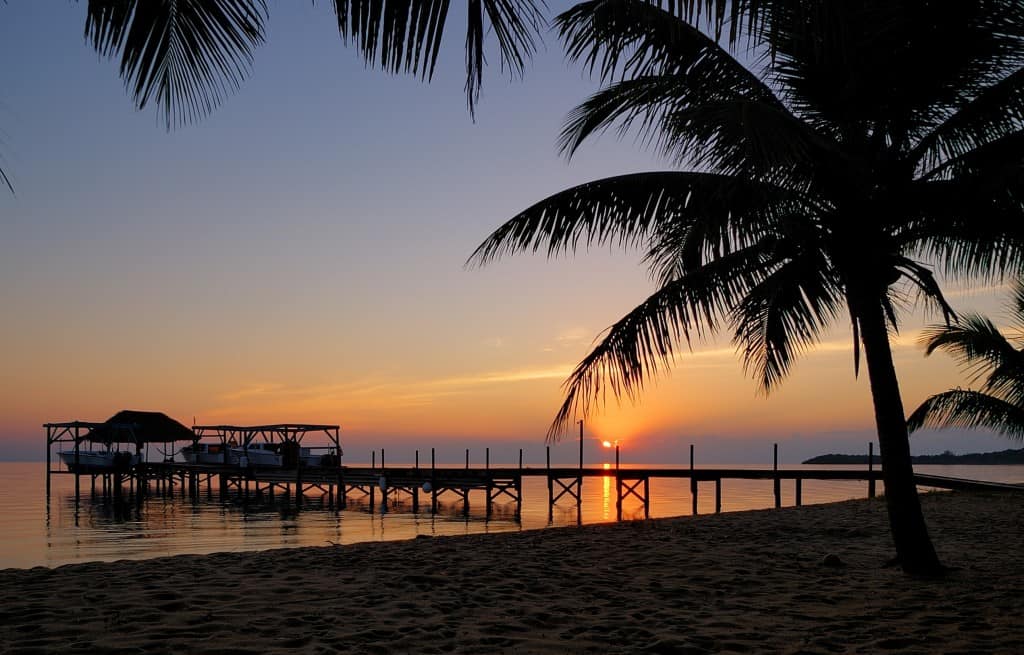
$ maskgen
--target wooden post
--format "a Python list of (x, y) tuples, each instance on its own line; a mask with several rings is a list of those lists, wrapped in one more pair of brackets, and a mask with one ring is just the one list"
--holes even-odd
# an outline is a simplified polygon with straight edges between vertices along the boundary
[[(578, 422), (579, 424), (579, 467), (582, 472), (584, 461), (584, 422), (581, 418)], [(582, 481), (582, 475), (581, 478)]]
[(616, 502), (616, 512), (617, 520), (621, 522), (622, 516), (622, 484), (620, 474), (620, 452), (619, 445), (616, 443), (615, 450), (616, 492), (617, 501)]
[(418, 470), (419, 468), (419, 452), (418, 450), (419, 449), (415, 450), (415, 469)]
[(80, 469), (80, 442), (78, 438), (78, 430), (76, 426), (75, 433), (75, 455), (74, 459), (75, 463), (75, 499), (76, 509), (80, 502), (80, 477), (79, 473)]
[(470, 450), (467, 448), (465, 451), (465, 467), (468, 471), (469, 467), (469, 456)]
[(644, 507), (645, 519), (650, 519), (650, 500), (649, 481), (649, 477), (644, 477)]
[(721, 493), (722, 481), (721, 477), (715, 478), (715, 513), (721, 513)]
[(435, 474), (435, 448), (431, 447), (431, 513), (436, 514), (437, 512), (438, 504), (437, 500), (438, 496)]
[(485, 447), (485, 469), (489, 470), (489, 447)]
[(519, 452), (518, 476), (517, 474), (515, 481), (516, 499), (515, 520), (518, 521), (521, 519), (522, 485), (523, 457), (523, 449), (520, 447)]
[(778, 473), (778, 445), (776, 442), (773, 446), (773, 470), (775, 473), (773, 481), (773, 487), (775, 507), (780, 509), (781, 505), (781, 482)]
[(802, 505), (802, 478), (797, 477), (795, 481), (795, 503), (798, 507)]
[(517, 522), (521, 520), (522, 490), (522, 476), (520, 471), (520, 474), (516, 476), (515, 482), (516, 500), (515, 519)]
[(376, 452), (375, 450), (371, 452), (371, 469), (376, 469)]
[(547, 484), (549, 503), (549, 512), (548, 519), (550, 523), (553, 519), (553, 505), (554, 501), (552, 481), (550, 469), (550, 446), (546, 446), (546, 460)]
[(876, 482), (873, 475), (873, 442), (869, 442), (868, 461), (869, 480), (868, 487), (868, 494), (869, 498), (874, 498), (876, 494)]
[(383, 447), (381, 449), (381, 469), (383, 470), (385, 467), (385, 451)]
[(689, 460), (690, 474), (691, 499), (692, 503), (692, 515), (698, 515), (698, 489), (697, 480), (694, 474), (694, 445), (690, 444), (690, 456)]
[(579, 473), (576, 492), (577, 502), (577, 523), (582, 523), (582, 491), (583, 479), (584, 451), (584, 422), (581, 418), (579, 421)]
[(51, 427), (47, 427), (46, 468), (46, 495), (47, 503), (48, 505), (51, 494), (51, 452), (52, 448), (51, 437)]

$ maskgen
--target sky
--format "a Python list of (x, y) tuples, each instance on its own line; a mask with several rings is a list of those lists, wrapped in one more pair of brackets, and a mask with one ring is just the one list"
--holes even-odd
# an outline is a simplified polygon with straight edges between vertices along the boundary
[[(568, 161), (555, 146), (565, 113), (598, 87), (578, 67), (566, 62), (552, 34), (519, 82), (489, 66), (475, 121), (466, 111), (460, 25), (450, 32), (433, 83), (365, 68), (356, 52), (342, 46), (327, 3), (272, 3), (266, 45), (258, 50), (250, 78), (215, 113), (196, 124), (167, 133), (154, 111), (135, 111), (112, 62), (98, 57), (83, 41), (84, 5), (12, 0), (0, 12), (0, 159), (17, 193), (0, 193), (0, 459), (38, 459), (45, 455), (45, 421), (104, 420), (122, 408), (164, 411), (185, 424), (340, 423), (348, 458), (365, 462), (374, 448), (386, 447), (397, 461), (436, 446), (441, 459), (460, 461), (467, 447), (478, 460), (485, 446), (509, 462), (521, 447), (528, 462), (543, 463), (545, 431), (562, 401), (561, 383), (603, 330), (654, 290), (637, 252), (600, 250), (557, 260), (527, 256), (501, 260), (483, 269), (466, 269), (465, 260), (488, 234), (517, 211), (570, 186), (609, 175), (670, 168), (629, 139), (606, 133)], [(637, 405), (611, 403), (585, 421), (587, 459), (608, 458), (599, 441), (619, 441), (625, 462), (684, 462), (693, 443), (700, 462), (770, 462), (773, 441), (787, 463), (825, 452), (864, 452), (874, 433), (867, 377), (855, 378), (850, 330), (840, 325), (798, 363), (789, 379), (767, 398), (745, 374), (726, 335), (680, 357), (672, 373), (650, 384)], [(908, 412), (928, 396), (966, 382), (947, 356), (925, 358), (916, 334), (935, 317), (910, 316), (893, 347)], [(913, 452), (997, 450), (1015, 445), (994, 435), (928, 432), (913, 437)], [(997, 321), (1005, 290), (948, 284), (954, 307), (990, 313)], [(553, 446), (554, 460), (576, 457), (572, 439)]]

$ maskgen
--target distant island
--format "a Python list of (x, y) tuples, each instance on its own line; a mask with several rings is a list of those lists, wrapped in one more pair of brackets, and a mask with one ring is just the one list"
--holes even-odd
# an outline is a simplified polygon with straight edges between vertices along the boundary
[[(1024, 448), (985, 453), (974, 453), (958, 455), (950, 451), (937, 455), (930, 455), (912, 456), (913, 464), (955, 465), (1024, 465)], [(868, 455), (827, 454), (814, 457), (804, 461), (803, 464), (853, 465), (868, 465)], [(876, 454), (873, 458), (875, 464), (880, 464), (880, 457)]]

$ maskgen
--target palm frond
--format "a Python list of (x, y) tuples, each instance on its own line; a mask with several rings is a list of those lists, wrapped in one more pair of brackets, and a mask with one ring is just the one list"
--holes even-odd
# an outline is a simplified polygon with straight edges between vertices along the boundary
[(742, 175), (767, 180), (791, 188), (805, 190), (827, 176), (841, 175), (848, 165), (840, 155), (836, 143), (817, 134), (786, 109), (772, 104), (741, 99), (708, 102), (671, 111), (665, 117), (659, 139), (661, 150), (677, 164), (686, 163), (725, 174)]
[(786, 89), (786, 99), (796, 112), (821, 131), (845, 139), (859, 139), (868, 134), (892, 150), (907, 151), (930, 131), (988, 87), (1024, 63), (1020, 3), (1000, 2), (907, 3), (903, 2), (795, 2), (773, 7), (771, 44), (775, 52), (775, 82)]
[(712, 261), (755, 242), (770, 243), (788, 253), (788, 242), (794, 220), (806, 224), (813, 222), (805, 217), (816, 215), (816, 208), (804, 198), (777, 188), (766, 193), (763, 189), (751, 190), (735, 183), (744, 178), (710, 177), (710, 181), (722, 181), (718, 188), (706, 188), (691, 196), (688, 215), (669, 216), (654, 225), (647, 240), (647, 251), (644, 258), (653, 279), (661, 285), (666, 285)]
[(120, 74), (139, 109), (155, 103), (167, 128), (189, 123), (211, 112), (247, 76), (252, 60), (252, 51), (264, 40), (264, 23), (267, 13), (265, 0), (164, 0), (159, 2), (134, 0), (88, 0), (85, 37), (102, 57), (120, 57)]
[(548, 432), (548, 440), (556, 439), (572, 426), (576, 416), (587, 416), (594, 403), (606, 403), (609, 390), (617, 398), (624, 396), (634, 400), (646, 380), (654, 378), (672, 362), (681, 343), (689, 344), (717, 330), (720, 319), (729, 314), (742, 296), (773, 270), (777, 264), (771, 249), (760, 245), (730, 253), (662, 287), (641, 304), (613, 325), (592, 351), (576, 368), (565, 383), (566, 397)]
[(897, 257), (894, 263), (897, 270), (914, 285), (920, 298), (939, 311), (947, 325), (958, 318), (955, 311), (946, 299), (932, 271), (920, 263), (905, 257)]
[(769, 87), (713, 40), (692, 26), (653, 4), (638, 0), (593, 0), (578, 4), (558, 17), (556, 22), (570, 60), (581, 61), (605, 83), (620, 83), (600, 93), (574, 111), (562, 134), (562, 148), (571, 155), (589, 135), (621, 118), (626, 125), (642, 115), (644, 129), (650, 133), (666, 112), (705, 102), (741, 99), (758, 102), (784, 109)]
[(1024, 440), (1024, 410), (1020, 406), (978, 391), (957, 389), (930, 396), (907, 419), (908, 429), (912, 432), (925, 427), (937, 428), (988, 429), (1016, 440)]
[(941, 325), (931, 326), (922, 331), (920, 341), (925, 347), (926, 355), (930, 355), (938, 349), (950, 354), (971, 376), (970, 383), (974, 384), (1000, 367), (1024, 368), (1024, 355), (1014, 347), (988, 318), (975, 314), (965, 314), (958, 325)]
[(1002, 173), (962, 175), (950, 180), (919, 180), (914, 183), (912, 193), (904, 200), (911, 209), (904, 214), (903, 224), (896, 236), (908, 253), (936, 262), (938, 268), (950, 275), (985, 280), (999, 279), (1008, 274), (1019, 274), (1024, 267), (1024, 175), (1024, 168), (1007, 165)]
[[(765, 391), (770, 391), (787, 375), (795, 358), (819, 341), (821, 332), (835, 319), (844, 304), (842, 290), (830, 274), (830, 264), (819, 251), (810, 250), (790, 254), (783, 263), (747, 292), (732, 314), (730, 321), (734, 327), (733, 342), (739, 347), (745, 371), (752, 373)], [(792, 248), (791, 244), (782, 241), (782, 251)]]
[[(339, 31), (345, 41), (353, 43), (368, 65), (378, 65), (385, 71), (409, 73), (428, 80), (433, 76), (442, 40), (449, 18), (450, 0), (333, 0)], [(547, 23), (542, 10), (543, 2), (535, 0), (467, 0), (465, 55), (467, 103), (472, 114), (475, 110), (482, 82), (482, 72), (486, 61), (484, 43), (488, 28), (495, 35), (502, 67), (514, 75), (522, 75), (527, 61), (536, 50), (542, 27)]]
[(1012, 286), (1012, 293), (1010, 305), (1011, 317), (1019, 334), (1017, 338), (1019, 342), (1024, 340), (1024, 280), (1019, 280)]
[(1024, 67), (1012, 73), (968, 101), (966, 105), (935, 128), (918, 143), (908, 155), (908, 159), (917, 163), (917, 167), (923, 176), (928, 176), (943, 163), (955, 160), (983, 146), (1019, 130), (1024, 118)]
[(632, 174), (603, 179), (577, 186), (542, 200), (506, 222), (488, 237), (469, 258), (467, 266), (483, 265), (504, 255), (544, 250), (549, 257), (575, 250), (579, 247), (612, 243), (626, 247), (642, 245), (657, 225), (682, 224), (698, 216), (710, 216), (741, 228), (745, 225), (744, 216), (765, 215), (763, 210), (775, 204), (797, 201), (794, 194), (774, 186), (733, 177), (699, 173), (669, 171)]
[(935, 180), (974, 179), (1001, 179), (1014, 174), (1019, 175), (1021, 167), (1024, 162), (1024, 129), (1019, 125), (1016, 129), (961, 153), (955, 154), (929, 170), (920, 178), (925, 181)]

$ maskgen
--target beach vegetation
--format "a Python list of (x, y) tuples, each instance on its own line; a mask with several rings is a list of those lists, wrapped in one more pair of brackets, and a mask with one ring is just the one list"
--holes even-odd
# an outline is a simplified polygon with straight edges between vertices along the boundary
[(889, 519), (898, 561), (908, 573), (930, 575), (944, 571), (928, 533), (914, 482), (906, 421), (890, 340), (908, 310), (921, 305), (950, 321), (956, 318), (940, 287), (936, 273), (960, 279), (998, 279), (1020, 269), (1024, 247), (1024, 3), (1018, 1), (824, 0), (660, 3), (641, 0), (587, 0), (558, 15), (555, 25), (571, 59), (594, 73), (603, 87), (568, 114), (560, 146), (569, 157), (585, 142), (609, 129), (634, 136), (668, 161), (668, 170), (624, 174), (582, 184), (538, 201), (497, 228), (470, 257), (469, 265), (486, 265), (503, 256), (540, 252), (552, 257), (594, 247), (620, 246), (641, 251), (656, 290), (606, 330), (565, 382), (565, 398), (548, 432), (555, 439), (611, 396), (637, 398), (647, 382), (675, 364), (678, 353), (720, 330), (729, 330), (745, 369), (766, 392), (781, 384), (801, 354), (814, 348), (826, 330), (841, 320), (851, 326), (854, 374), (865, 364), (873, 400)]
[(930, 396), (908, 417), (908, 426), (911, 432), (924, 428), (986, 429), (1018, 441), (1024, 440), (1024, 282), (1018, 281), (1014, 286), (1009, 308), (1012, 324), (1010, 336), (1004, 335), (990, 319), (978, 314), (965, 314), (957, 324), (931, 326), (923, 334), (921, 339), (928, 355), (940, 350), (954, 357), (968, 376), (973, 389), (956, 388)]

